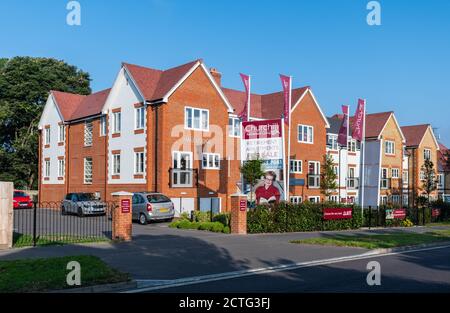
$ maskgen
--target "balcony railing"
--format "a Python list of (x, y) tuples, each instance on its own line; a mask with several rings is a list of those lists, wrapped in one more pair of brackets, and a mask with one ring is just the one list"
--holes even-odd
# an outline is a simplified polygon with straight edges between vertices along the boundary
[(389, 178), (382, 178), (380, 181), (380, 189), (384, 190), (389, 189), (390, 189), (391, 182)]
[(358, 178), (350, 177), (351, 178), (347, 178), (347, 188), (350, 189), (358, 189), (359, 185), (359, 180)]
[(198, 177), (197, 172), (198, 174), (197, 169), (179, 169), (171, 168), (169, 169), (170, 177), (170, 181), (169, 183), (170, 187), (175, 188), (189, 188), (196, 187), (198, 182), (197, 181)]
[(320, 175), (318, 174), (309, 174), (307, 175), (308, 179), (308, 188), (319, 188), (320, 186)]

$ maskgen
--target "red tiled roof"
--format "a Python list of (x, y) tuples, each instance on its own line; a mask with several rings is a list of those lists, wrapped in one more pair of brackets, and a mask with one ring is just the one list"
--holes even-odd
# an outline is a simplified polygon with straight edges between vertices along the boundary
[(57, 91), (51, 91), (56, 101), (56, 103), (60, 111), (63, 116), (64, 121), (68, 121), (90, 116), (95, 115), (100, 113), (103, 106), (110, 91), (110, 89), (105, 89), (107, 90), (100, 91), (87, 96)]
[[(251, 93), (250, 116), (257, 118), (274, 119), (282, 117), (284, 103), (282, 91), (274, 93), (261, 95)], [(225, 95), (230, 102), (234, 109), (236, 114), (239, 114), (243, 109), (245, 104), (246, 98), (245, 92), (221, 87)], [(297, 88), (292, 90), (292, 108), (300, 98), (310, 87), (306, 86), (307, 87)]]
[(401, 129), (406, 139), (406, 146), (410, 147), (419, 146), (419, 145), (427, 130), (429, 126), (428, 124), (423, 124), (425, 125), (419, 125), (405, 126), (401, 127)]
[[(388, 112), (384, 112), (368, 114), (366, 116), (366, 122), (365, 137), (368, 138), (374, 138), (378, 137), (386, 124), (388, 120), (393, 113), (392, 111)], [(332, 118), (338, 118), (342, 119), (344, 115), (340, 114), (336, 114), (332, 116), (334, 117)], [(353, 125), (354, 117), (350, 117), (350, 125)]]
[(144, 97), (149, 101), (162, 99), (176, 84), (199, 60), (196, 60), (164, 71), (141, 66), (125, 63), (122, 64), (128, 71), (138, 86)]
[(73, 113), (74, 113), (85, 96), (83, 95), (74, 94), (65, 92), (55, 91), (51, 91), (52, 94), (56, 101), (56, 105), (58, 106), (59, 110), (61, 113), (64, 120), (64, 121), (68, 121), (71, 117)]
[(84, 98), (76, 110), (72, 115), (70, 119), (73, 120), (94, 115), (101, 113), (104, 104), (109, 94), (111, 89), (106, 89), (101, 91), (100, 91), (84, 97)]

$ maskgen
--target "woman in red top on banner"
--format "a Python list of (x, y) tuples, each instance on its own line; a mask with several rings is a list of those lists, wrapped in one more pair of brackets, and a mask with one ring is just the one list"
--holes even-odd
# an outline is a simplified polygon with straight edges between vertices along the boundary
[(264, 185), (258, 187), (255, 191), (257, 204), (272, 203), (278, 203), (280, 199), (280, 192), (278, 188), (274, 186), (274, 182), (276, 178), (276, 174), (272, 171), (265, 172)]

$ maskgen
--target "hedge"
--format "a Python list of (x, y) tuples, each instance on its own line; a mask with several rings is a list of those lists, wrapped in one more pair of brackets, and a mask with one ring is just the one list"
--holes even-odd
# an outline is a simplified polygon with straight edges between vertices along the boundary
[(349, 206), (340, 204), (330, 203), (317, 204), (311, 203), (294, 204), (283, 202), (275, 206), (258, 206), (254, 209), (250, 210), (247, 215), (247, 229), (248, 233), (270, 233), (293, 232), (332, 230), (356, 229), (361, 227), (361, 209), (356, 206), (352, 206), (353, 212), (352, 219), (332, 220), (323, 220), (322, 208), (341, 208)]

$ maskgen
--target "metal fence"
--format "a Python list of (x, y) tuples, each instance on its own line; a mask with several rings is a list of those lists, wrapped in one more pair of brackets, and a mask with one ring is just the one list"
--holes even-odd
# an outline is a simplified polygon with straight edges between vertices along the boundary
[[(112, 236), (112, 219), (115, 203), (102, 203), (80, 209), (71, 210), (61, 202), (33, 202), (32, 206), (23, 208), (14, 209), (13, 242), (16, 247), (72, 243), (80, 243), (110, 240)], [(92, 211), (92, 207), (99, 208)]]
[[(389, 206), (385, 206), (369, 207), (364, 209), (363, 227), (377, 227), (400, 226), (403, 221), (407, 219), (415, 225), (426, 225), (424, 224), (444, 221), (450, 219), (450, 206), (446, 205), (440, 206), (433, 205), (428, 207), (414, 208), (393, 208)], [(404, 210), (405, 215), (400, 217), (392, 216), (395, 210)]]

